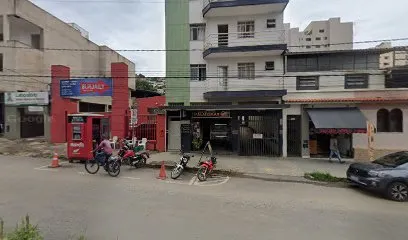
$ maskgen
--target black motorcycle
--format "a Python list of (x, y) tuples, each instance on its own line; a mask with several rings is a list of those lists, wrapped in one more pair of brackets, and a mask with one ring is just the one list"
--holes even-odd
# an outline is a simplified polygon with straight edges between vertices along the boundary
[(191, 158), (192, 157), (194, 157), (194, 155), (190, 155), (185, 153), (181, 150), (180, 151), (181, 155), (179, 163), (176, 164), (176, 165), (171, 172), (171, 178), (173, 179), (177, 179), (182, 173), (186, 167), (188, 162)]

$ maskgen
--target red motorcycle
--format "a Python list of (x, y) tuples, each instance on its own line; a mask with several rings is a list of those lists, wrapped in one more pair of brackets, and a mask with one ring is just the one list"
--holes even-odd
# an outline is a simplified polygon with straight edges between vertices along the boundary
[(206, 181), (206, 180), (209, 175), (210, 177), (213, 170), (216, 166), (217, 161), (216, 157), (213, 156), (212, 148), (210, 142), (207, 142), (206, 146), (204, 147), (203, 154), (205, 150), (205, 148), (209, 147), (208, 148), (211, 155), (208, 157), (206, 161), (201, 161), (201, 157), (199, 162), (199, 164), (198, 162), (199, 168), (197, 174), (197, 179), (198, 177), (199, 181)]
[(142, 167), (146, 164), (147, 160), (150, 156), (149, 152), (146, 151), (142, 151), (136, 152), (132, 145), (126, 140), (122, 140), (122, 146), (118, 153), (119, 158), (120, 160), (120, 164), (124, 163), (124, 164), (138, 168)]

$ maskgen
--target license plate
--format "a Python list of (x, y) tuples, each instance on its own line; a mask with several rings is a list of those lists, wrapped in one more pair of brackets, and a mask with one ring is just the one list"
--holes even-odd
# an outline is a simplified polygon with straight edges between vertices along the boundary
[(350, 176), (350, 179), (353, 181), (359, 181), (359, 178), (356, 176)]

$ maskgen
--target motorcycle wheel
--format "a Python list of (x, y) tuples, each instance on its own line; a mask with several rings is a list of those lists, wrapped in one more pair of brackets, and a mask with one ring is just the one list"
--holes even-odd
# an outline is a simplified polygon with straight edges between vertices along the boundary
[(208, 171), (207, 167), (203, 166), (201, 166), (198, 170), (197, 175), (197, 179), (198, 177), (199, 181), (206, 181), (207, 177), (207, 171)]
[(134, 166), (137, 168), (140, 168), (145, 166), (146, 164), (146, 158), (142, 157), (141, 158)]
[(172, 179), (176, 179), (182, 174), (183, 170), (183, 168), (181, 166), (177, 165), (173, 168), (173, 169), (171, 173), (171, 177)]
[(107, 163), (108, 165), (108, 174), (113, 177), (117, 177), (120, 173), (120, 164), (116, 161), (111, 161)]
[(86, 171), (90, 174), (96, 174), (99, 170), (100, 167), (98, 162), (97, 161), (93, 159), (94, 160), (85, 161), (85, 167)]

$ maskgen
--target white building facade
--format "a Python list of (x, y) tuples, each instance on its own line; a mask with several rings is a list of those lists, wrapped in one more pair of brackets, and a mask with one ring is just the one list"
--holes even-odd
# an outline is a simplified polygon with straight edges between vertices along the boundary
[[(71, 72), (71, 77), (111, 77), (111, 62), (125, 62), (129, 68), (129, 89), (135, 89), (134, 73), (135, 69), (135, 64), (121, 55), (106, 46), (99, 46), (88, 39), (88, 33), (75, 24), (64, 22), (27, 0), (2, 0), (0, 4), (0, 90), (3, 100), (5, 92), (48, 92), (50, 89), (52, 65), (63, 65), (69, 67)], [(20, 124), (15, 121), (7, 123), (7, 115), (14, 116), (14, 119), (19, 119), (23, 115), (31, 115), (26, 108), (6, 107), (2, 104), (0, 110), (1, 114), (0, 121), (3, 126), (4, 134), (9, 138), (20, 138)], [(102, 97), (94, 98), (81, 99), (81, 102), (96, 104), (101, 106), (104, 111), (111, 103), (111, 97)], [(48, 114), (48, 108), (44, 108), (44, 113), (33, 113), (37, 116), (43, 114), (43, 121), (46, 125)], [(53, 49), (79, 49), (85, 51), (51, 50)], [(43, 135), (47, 136), (49, 127), (45, 126)], [(5, 125), (9, 126), (6, 130)]]
[[(341, 23), (339, 19), (311, 23), (307, 29), (307, 36), (321, 39), (310, 41), (312, 45), (330, 45), (326, 48), (304, 48), (293, 51), (287, 46), (303, 44), (289, 42), (287, 29), (282, 20), (287, 1), (278, 0), (246, 1), (242, 0), (228, 1), (190, 0), (187, 5), (166, 3), (167, 49), (190, 49), (188, 53), (168, 51), (167, 56), (167, 108), (168, 150), (175, 150), (183, 147), (187, 151), (200, 149), (207, 140), (216, 146), (218, 152), (226, 151), (244, 155), (256, 155), (311, 158), (318, 157), (328, 158), (329, 140), (332, 135), (338, 138), (342, 157), (363, 160), (368, 159), (367, 121), (377, 127), (374, 146), (376, 156), (406, 149), (408, 145), (400, 139), (408, 137), (403, 120), (408, 113), (406, 105), (408, 96), (402, 73), (394, 71), (391, 75), (379, 68), (379, 56), (383, 53), (381, 49), (352, 50), (353, 32), (351, 23)], [(298, 39), (304, 38), (305, 32)]]
[(341, 18), (329, 18), (331, 19), (320, 21), (313, 21), (302, 31), (297, 28), (291, 28), (289, 23), (285, 23), (286, 35), (286, 40), (290, 52), (320, 51), (335, 50), (348, 50), (353, 49), (353, 22), (341, 22)]

